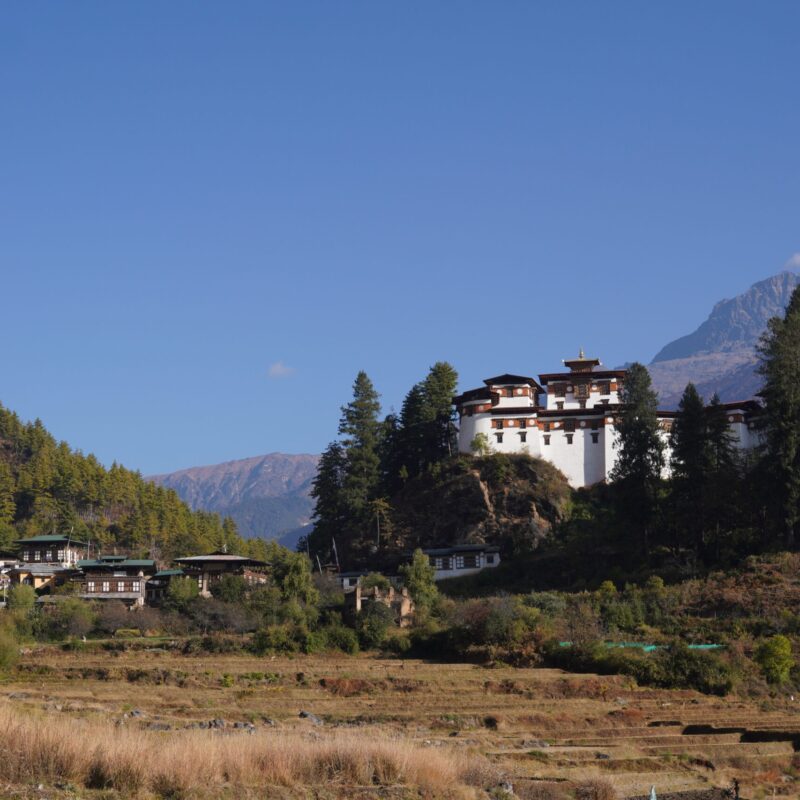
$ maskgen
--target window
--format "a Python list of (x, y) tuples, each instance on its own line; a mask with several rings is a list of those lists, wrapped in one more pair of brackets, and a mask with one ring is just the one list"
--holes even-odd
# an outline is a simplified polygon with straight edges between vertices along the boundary
[(564, 402), (562, 401), (560, 401), (556, 403), (556, 405), (558, 410), (563, 410), (564, 406)]
[(492, 565), (495, 563), (495, 559), (494, 554), (486, 554), (485, 558), (486, 560), (486, 564), (488, 565)]
[(573, 438), (574, 434), (569, 433), (567, 434), (566, 435), (566, 443), (569, 445), (573, 444)]
[(87, 592), (95, 592), (96, 588), (96, 586), (95, 581), (92, 580), (87, 582)]
[(598, 443), (599, 436), (599, 432), (593, 432), (591, 433), (592, 443)]
[(525, 443), (527, 439), (527, 432), (522, 430), (519, 434), (520, 440), (521, 443)]
[(544, 445), (550, 445), (550, 435), (545, 434), (543, 437), (544, 441)]
[(28, 561), (30, 560), (30, 551), (26, 550), (23, 553), (23, 561), (27, 562)]
[(574, 419), (569, 419), (564, 422), (564, 428), (565, 432), (571, 433), (575, 431), (576, 424)]
[(64, 561), (64, 550), (59, 550), (57, 553), (57, 557), (59, 561)]
[(41, 561), (41, 555), (42, 555), (41, 551), (37, 550), (35, 551), (34, 552), (34, 561), (38, 562)]
[(525, 428), (527, 427), (527, 420), (523, 419), (519, 420), (519, 427), (524, 429)]
[(565, 397), (566, 393), (566, 384), (556, 384), (554, 388), (554, 392), (556, 397)]
[(508, 388), (506, 391), (506, 396), (508, 397), (512, 397), (514, 396), (514, 392), (513, 388)]
[(110, 582), (108, 581), (103, 581), (102, 584), (102, 591), (105, 592), (109, 592), (110, 590)]
[(499, 419), (494, 421), (494, 427), (497, 429), (503, 429), (504, 425), (504, 421), (501, 419)]
[(456, 569), (460, 569), (464, 568), (465, 564), (464, 561), (464, 557), (463, 555), (461, 556), (456, 556), (455, 559), (455, 567)]
[(544, 431), (547, 433), (549, 433), (551, 429), (551, 425), (549, 422), (545, 422), (547, 423), (544, 423)]
[(443, 557), (441, 560), (441, 564), (442, 564), (441, 568), (445, 570), (450, 570), (451, 568), (451, 561), (450, 557)]
[(598, 383), (598, 390), (601, 395), (608, 395), (610, 392), (610, 381), (602, 381)]
[(52, 561), (52, 550), (49, 550), (49, 548), (46, 552), (46, 561)]
[(589, 395), (589, 385), (585, 383), (581, 383), (576, 386), (576, 397), (586, 399)]
[(478, 568), (478, 556), (475, 554), (467, 554), (463, 556), (464, 562), (464, 568)]
[(497, 442), (498, 443), (502, 443), (503, 441), (503, 433), (497, 433), (495, 434)]
[(133, 581), (131, 587), (131, 591), (135, 592), (139, 592), (140, 590), (140, 581), (136, 580), (138, 581)]

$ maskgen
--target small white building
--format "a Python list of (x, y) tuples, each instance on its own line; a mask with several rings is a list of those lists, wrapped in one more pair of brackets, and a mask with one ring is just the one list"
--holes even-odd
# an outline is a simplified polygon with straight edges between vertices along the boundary
[(456, 545), (451, 547), (428, 549), (423, 550), (435, 570), (434, 580), (438, 581), (445, 579), (465, 576), (477, 573), (489, 568), (496, 568), (500, 562), (500, 552), (498, 546), (488, 545)]
[[(628, 374), (625, 369), (605, 370), (598, 359), (587, 359), (581, 350), (579, 358), (565, 361), (566, 372), (540, 374), (538, 381), (532, 377), (510, 374), (500, 375), (484, 380), (485, 387), (464, 392), (454, 399), (460, 422), (458, 445), (460, 452), (473, 452), (477, 436), (482, 433), (493, 453), (526, 454), (549, 461), (563, 473), (572, 487), (583, 487), (608, 479), (616, 461), (616, 421), (620, 406), (619, 395)], [(750, 449), (758, 443), (758, 435), (752, 421), (760, 406), (753, 401), (724, 404), (736, 445), (741, 449)], [(658, 416), (666, 445), (676, 411), (659, 411)]]

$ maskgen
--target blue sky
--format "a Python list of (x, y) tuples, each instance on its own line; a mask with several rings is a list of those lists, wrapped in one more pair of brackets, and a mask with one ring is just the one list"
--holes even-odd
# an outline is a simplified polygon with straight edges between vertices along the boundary
[(335, 434), (339, 411), (360, 368), (373, 377), (388, 411), (437, 359), (452, 361), (467, 389), (492, 373), (551, 371), (581, 346), (608, 364), (650, 359), (664, 343), (697, 327), (714, 303), (781, 269), (800, 249), (800, 101), (796, 44), (800, 10), (798, 3), (676, 2), (202, 3), (176, 2), (8, 3), (0, 27), (0, 276), (2, 283), (0, 402), (84, 450), (150, 473), (275, 451), (318, 453)]

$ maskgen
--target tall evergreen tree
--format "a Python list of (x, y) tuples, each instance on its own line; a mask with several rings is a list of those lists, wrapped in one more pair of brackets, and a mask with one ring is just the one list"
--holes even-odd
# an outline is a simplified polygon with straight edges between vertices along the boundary
[(689, 383), (683, 393), (673, 425), (670, 440), (671, 448), (672, 496), (680, 543), (689, 544), (698, 555), (704, 550), (706, 525), (705, 514), (706, 508), (705, 495), (711, 464), (711, 459), (708, 430), (708, 415), (702, 398), (693, 383)]
[(761, 396), (764, 402), (763, 429), (769, 461), (768, 467), (772, 474), (773, 504), (776, 510), (782, 535), (787, 546), (794, 547), (800, 516), (800, 288), (794, 290), (784, 318), (774, 317), (769, 322), (758, 349), (760, 360), (758, 371), (764, 381)]
[(622, 407), (616, 424), (618, 457), (610, 478), (616, 484), (623, 512), (639, 530), (642, 544), (647, 549), (664, 461), (664, 444), (661, 437), (657, 412), (657, 394), (652, 388), (651, 379), (646, 367), (639, 363), (630, 365), (620, 396)]
[(346, 517), (342, 494), (346, 465), (346, 455), (341, 443), (335, 441), (330, 443), (320, 457), (317, 473), (312, 484), (311, 497), (316, 501), (312, 517), (314, 524), (313, 530), (306, 540), (301, 541), (300, 549), (310, 548), (314, 554), (327, 563), (332, 558), (332, 543), (335, 537), (345, 527)]
[(346, 505), (354, 512), (359, 513), (366, 509), (373, 496), (378, 483), (379, 473), (379, 459), (378, 455), (380, 424), (378, 417), (380, 411), (379, 396), (368, 376), (364, 371), (359, 371), (353, 386), (353, 399), (343, 408), (339, 426), (339, 431), (346, 456), (346, 466), (342, 490)]
[(458, 372), (447, 362), (436, 362), (430, 369), (422, 385), (424, 401), (424, 413), (428, 431), (426, 438), (426, 463), (431, 464), (444, 459), (454, 454), (457, 449), (455, 419), (455, 410), (452, 402), (458, 380)]

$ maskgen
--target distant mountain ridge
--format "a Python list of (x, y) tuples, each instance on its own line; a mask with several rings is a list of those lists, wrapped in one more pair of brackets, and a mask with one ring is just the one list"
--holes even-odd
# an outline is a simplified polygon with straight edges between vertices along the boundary
[(708, 318), (692, 333), (674, 340), (661, 349), (648, 367), (655, 387), (660, 394), (660, 406), (664, 408), (676, 408), (687, 382), (695, 383), (700, 393), (708, 399), (717, 391), (723, 401), (735, 401), (749, 399), (757, 393), (760, 387), (760, 379), (755, 371), (758, 361), (755, 349), (769, 319), (783, 314), (793, 291), (800, 283), (800, 276), (790, 271), (783, 271), (776, 275), (756, 283), (743, 293), (731, 299), (722, 300), (715, 305)]
[(318, 455), (271, 453), (263, 455), (206, 466), (188, 468), (167, 474), (148, 476), (148, 480), (175, 490), (181, 498), (193, 508), (216, 512), (232, 517), (236, 522), (241, 535), (248, 537), (275, 538), (290, 546), (295, 543), (303, 527), (309, 524), (313, 506), (309, 493), (317, 469)]

